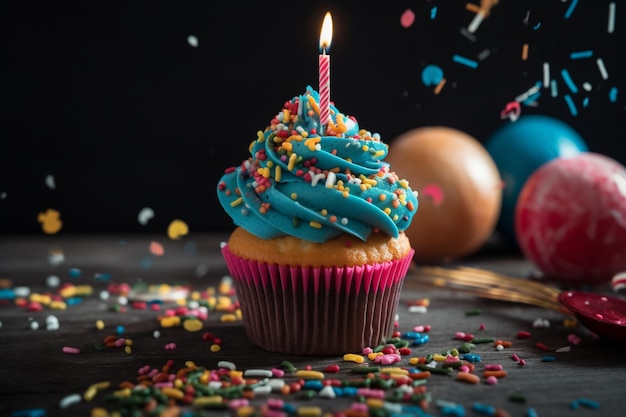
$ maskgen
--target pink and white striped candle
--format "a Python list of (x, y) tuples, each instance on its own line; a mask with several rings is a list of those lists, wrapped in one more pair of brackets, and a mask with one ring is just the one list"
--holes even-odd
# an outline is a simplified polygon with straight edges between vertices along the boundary
[(330, 12), (327, 12), (324, 19), (320, 36), (320, 40), (319, 47), (322, 52), (319, 56), (319, 98), (320, 124), (325, 127), (330, 121), (330, 56), (327, 52), (332, 40), (332, 18)]

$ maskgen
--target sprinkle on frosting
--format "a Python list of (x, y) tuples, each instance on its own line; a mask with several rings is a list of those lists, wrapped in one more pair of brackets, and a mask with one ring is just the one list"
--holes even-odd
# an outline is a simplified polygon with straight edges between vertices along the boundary
[(319, 123), (319, 94), (308, 86), (305, 93), (286, 102), (280, 112), (274, 116), (264, 131), (259, 131), (249, 147), (250, 157), (237, 167), (226, 170), (217, 187), (220, 202), (235, 224), (264, 239), (288, 235), (314, 242), (322, 242), (346, 232), (364, 240), (372, 233), (380, 231), (395, 237), (408, 227), (418, 207), (417, 193), (411, 190), (407, 181), (398, 177), (384, 160), (389, 146), (381, 141), (381, 136), (360, 128), (355, 118), (341, 113), (331, 103), (331, 120), (324, 129)]

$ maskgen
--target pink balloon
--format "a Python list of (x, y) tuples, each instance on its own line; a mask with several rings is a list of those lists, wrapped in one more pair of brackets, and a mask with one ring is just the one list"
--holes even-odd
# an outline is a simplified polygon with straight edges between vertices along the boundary
[(515, 232), (521, 250), (539, 269), (548, 278), (576, 285), (596, 285), (609, 283), (614, 275), (626, 269), (626, 167), (606, 156), (589, 152), (585, 152), (569, 158), (559, 157), (540, 166), (526, 181), (518, 198), (515, 214)]

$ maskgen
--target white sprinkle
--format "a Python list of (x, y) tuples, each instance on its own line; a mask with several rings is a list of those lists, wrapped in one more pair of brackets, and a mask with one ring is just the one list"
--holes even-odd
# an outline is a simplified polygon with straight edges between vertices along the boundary
[(550, 65), (548, 62), (544, 62), (543, 65), (543, 84), (544, 88), (548, 88), (550, 84)]
[(46, 280), (46, 283), (48, 287), (55, 288), (59, 286), (60, 284), (60, 279), (58, 276), (52, 275), (50, 276), (48, 276)]
[(592, 85), (588, 82), (584, 82), (582, 85), (583, 89), (585, 89), (587, 91), (591, 91), (592, 89)]
[(60, 408), (64, 409), (70, 406), (81, 402), (82, 397), (80, 394), (76, 393), (77, 394), (71, 394), (67, 396), (66, 396), (60, 400), (59, 405)]
[(603, 79), (605, 80), (608, 79), (609, 76), (603, 61), (602, 58), (598, 58), (596, 61), (596, 63)]
[(155, 330), (153, 333), (153, 338), (157, 339), (160, 338), (160, 332), (159, 330)]
[(478, 28), (482, 22), (484, 17), (484, 16), (482, 12), (478, 12), (474, 17), (467, 29), (468, 29), (469, 33), (474, 33)]
[(326, 189), (327, 188), (331, 188), (335, 185), (336, 181), (336, 175), (334, 172), (330, 171), (327, 176), (325, 184)]
[(196, 47), (198, 47), (199, 43), (198, 39), (197, 37), (193, 35), (189, 35), (187, 38), (187, 41), (189, 45), (195, 48)]
[(51, 189), (55, 189), (55, 181), (54, 176), (50, 175), (47, 175), (45, 179), (45, 182), (47, 186)]
[(409, 306), (409, 309), (408, 309), (410, 313), (427, 313), (427, 307), (425, 306)]
[(141, 225), (145, 225), (147, 224), (149, 220), (153, 218), (155, 214), (153, 210), (149, 207), (145, 207), (139, 212), (138, 217), (138, 221)]
[(103, 301), (109, 300), (110, 294), (108, 291), (104, 290), (99, 293), (99, 298)]
[(535, 85), (529, 89), (524, 93), (520, 95), (515, 98), (515, 101), (520, 102), (524, 101), (533, 94), (534, 94), (540, 89), (539, 85)]
[(30, 288), (25, 286), (19, 286), (13, 288), (13, 291), (16, 297), (20, 298), (24, 298), (29, 296), (30, 292)]
[(274, 391), (281, 391), (284, 386), (286, 385), (286, 383), (283, 379), (279, 379), (273, 378), (275, 379), (270, 379), (268, 382), (268, 386), (270, 386), (273, 392)]
[(31, 331), (32, 330), (37, 330), (39, 327), (39, 323), (36, 321), (32, 320), (30, 324)]
[(273, 376), (272, 372), (271, 370), (259, 369), (248, 369), (244, 371), (244, 377), (266, 377), (268, 378)]
[(558, 94), (557, 85), (556, 80), (551, 80), (551, 95), (552, 97), (556, 97)]
[(333, 399), (336, 398), (336, 394), (332, 386), (331, 385), (327, 385), (321, 389), (318, 393), (318, 396), (322, 398), (329, 398)]
[(272, 387), (268, 385), (258, 385), (260, 386), (255, 386), (253, 389), (253, 393), (256, 395), (267, 395), (271, 394), (272, 390)]
[(485, 49), (479, 53), (477, 57), (479, 61), (480, 59), (481, 61), (487, 58), (490, 54), (490, 50), (489, 49)]
[(1, 194), (0, 192), (0, 199), (5, 199), (7, 195), (7, 193), (6, 192), (2, 192)]
[(608, 18), (607, 31), (608, 33), (612, 33), (614, 32), (615, 24), (615, 9), (616, 5), (615, 2), (611, 2), (610, 4), (609, 2), (609, 11)]
[(233, 362), (229, 361), (222, 360), (217, 363), (218, 368), (225, 368), (231, 370), (235, 370), (237, 369), (236, 366)]
[(571, 346), (564, 346), (566, 347), (562, 347), (555, 350), (555, 352), (570, 352), (571, 350)]

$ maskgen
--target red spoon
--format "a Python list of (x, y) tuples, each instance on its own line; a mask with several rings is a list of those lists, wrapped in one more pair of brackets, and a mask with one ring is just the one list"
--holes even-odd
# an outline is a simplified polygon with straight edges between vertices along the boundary
[(597, 335), (608, 340), (626, 344), (626, 300), (616, 297), (589, 292), (581, 291), (564, 291), (558, 295), (558, 301), (575, 315), (579, 322)]
[(597, 293), (582, 291), (562, 291), (555, 287), (535, 281), (519, 278), (515, 278), (480, 269), (465, 267), (451, 268), (429, 267), (414, 267), (411, 271), (417, 274), (415, 284), (429, 284), (433, 286), (462, 290), (480, 297), (506, 301), (519, 302), (552, 309), (575, 316), (581, 324), (598, 336), (610, 341), (626, 344), (626, 300), (616, 297)]

